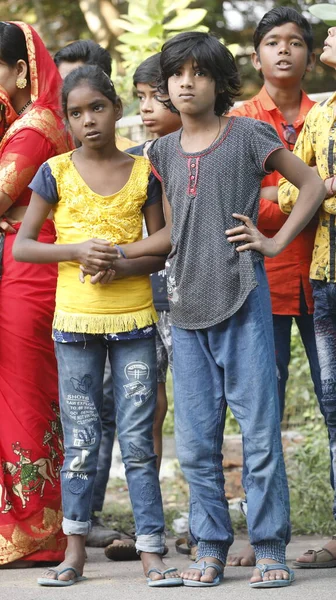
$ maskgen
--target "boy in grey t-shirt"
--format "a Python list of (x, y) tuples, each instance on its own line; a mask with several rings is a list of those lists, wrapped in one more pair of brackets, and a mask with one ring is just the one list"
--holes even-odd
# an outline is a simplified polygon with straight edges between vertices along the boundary
[[(145, 240), (122, 247), (127, 257), (165, 253), (171, 248), (167, 261), (168, 293), (171, 311), (174, 357), (175, 432), (178, 457), (190, 487), (190, 530), (198, 545), (197, 561), (182, 574), (185, 586), (213, 586), (220, 582), (233, 535), (225, 494), (221, 452), (224, 424), (224, 406), (228, 403), (241, 427), (247, 471), (246, 483), (249, 536), (255, 552), (257, 564), (250, 581), (252, 587), (280, 587), (289, 585), (295, 576), (285, 563), (285, 549), (290, 537), (288, 490), (282, 452), (270, 298), (261, 255), (275, 256), (294, 238), (315, 213), (324, 196), (323, 185), (311, 170), (284, 149), (274, 129), (267, 124), (244, 118), (225, 117), (239, 89), (239, 79), (232, 55), (215, 37), (199, 32), (190, 32), (175, 36), (163, 46), (161, 55), (162, 91), (169, 93), (171, 104), (180, 112), (183, 129), (155, 141), (147, 152), (154, 170), (161, 179), (166, 194), (165, 205), (166, 227)], [(265, 238), (256, 228), (261, 182), (266, 173), (273, 170), (281, 172), (301, 190), (294, 212), (273, 239)]]

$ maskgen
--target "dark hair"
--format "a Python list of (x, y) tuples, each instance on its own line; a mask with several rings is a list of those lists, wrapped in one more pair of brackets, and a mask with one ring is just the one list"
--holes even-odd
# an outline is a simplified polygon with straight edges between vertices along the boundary
[(292, 8), (284, 6), (274, 8), (265, 14), (259, 23), (254, 33), (253, 39), (255, 51), (257, 51), (261, 42), (265, 35), (275, 27), (279, 27), (287, 23), (293, 23), (297, 25), (301, 31), (305, 42), (307, 46), (309, 54), (313, 52), (313, 34), (311, 25), (306, 18), (302, 16), (299, 12)]
[(160, 75), (161, 74), (160, 61), (161, 53), (157, 53), (145, 60), (138, 66), (134, 73), (133, 78), (133, 82), (134, 86), (141, 83), (146, 84), (152, 85), (154, 88), (159, 83)]
[(73, 63), (78, 62), (82, 62), (88, 65), (98, 65), (110, 78), (111, 74), (111, 57), (108, 51), (92, 40), (79, 40), (69, 44), (54, 54), (54, 61), (57, 67), (63, 62)]
[(0, 56), (1, 60), (11, 67), (14, 67), (19, 60), (25, 61), (27, 68), (27, 80), (30, 81), (29, 72), (29, 65), (27, 49), (25, 37), (23, 31), (16, 24), (0, 21)]
[(113, 83), (104, 71), (99, 67), (95, 65), (86, 65), (74, 70), (67, 75), (64, 80), (62, 90), (62, 108), (65, 116), (67, 117), (67, 102), (69, 93), (83, 82), (88, 84), (91, 88), (96, 90), (106, 97), (115, 105), (120, 100), (116, 93)]
[(232, 54), (216, 37), (210, 34), (201, 32), (186, 32), (177, 35), (165, 43), (162, 48), (160, 63), (161, 67), (161, 77), (160, 88), (163, 93), (168, 93), (168, 80), (188, 59), (193, 59), (199, 68), (203, 68), (211, 75), (215, 82), (215, 87), (216, 97), (214, 111), (218, 117), (226, 113), (234, 103), (234, 98), (239, 95), (240, 85), (240, 80), (237, 68)]

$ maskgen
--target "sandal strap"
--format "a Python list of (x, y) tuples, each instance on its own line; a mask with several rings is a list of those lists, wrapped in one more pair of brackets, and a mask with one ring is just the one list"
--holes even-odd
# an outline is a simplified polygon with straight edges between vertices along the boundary
[[(175, 543), (175, 548), (178, 553), (188, 555), (190, 554), (190, 547), (189, 547), (187, 538), (183, 537), (178, 539), (177, 539)], [(185, 546), (187, 547), (182, 547)]]
[(266, 572), (274, 570), (279, 570), (286, 571), (289, 575), (291, 570), (287, 565), (286, 565), (282, 563), (267, 563), (265, 564), (256, 564), (255, 567), (259, 569), (260, 572), (262, 577)]
[(149, 577), (150, 573), (156, 573), (163, 576), (163, 579), (165, 575), (169, 573), (177, 572), (179, 570), (175, 567), (172, 567), (162, 571), (157, 568), (152, 568), (148, 571), (146, 576)]
[(204, 575), (206, 570), (209, 568), (214, 568), (217, 572), (218, 575), (223, 574), (224, 568), (216, 563), (203, 561), (201, 564), (194, 564), (194, 563), (189, 566), (187, 570), (193, 569), (201, 571), (202, 576)]

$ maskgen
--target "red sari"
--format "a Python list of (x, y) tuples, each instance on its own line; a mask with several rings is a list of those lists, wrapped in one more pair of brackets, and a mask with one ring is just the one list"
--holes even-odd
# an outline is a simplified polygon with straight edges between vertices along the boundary
[[(0, 566), (18, 559), (40, 561), (62, 561), (66, 544), (61, 528), (62, 517), (59, 473), (61, 468), (63, 449), (58, 403), (57, 372), (51, 333), (57, 273), (57, 265), (41, 265), (15, 262), (12, 256), (12, 247), (16, 235), (7, 233), (5, 237), (0, 292)], [(7, 107), (9, 127), (0, 142), (0, 190), (6, 193), (16, 206), (27, 206), (31, 193), (27, 186), (41, 164), (50, 157), (67, 151), (69, 146), (58, 108), (58, 97), (61, 81), (56, 68), (47, 50), (36, 32), (27, 24), (15, 23), (24, 31), (29, 59), (32, 107), (30, 111), (20, 118)], [(47, 219), (38, 240), (49, 243), (56, 241), (53, 221)], [(3, 99), (6, 93), (1, 89)], [(19, 230), (20, 223), (14, 227)]]

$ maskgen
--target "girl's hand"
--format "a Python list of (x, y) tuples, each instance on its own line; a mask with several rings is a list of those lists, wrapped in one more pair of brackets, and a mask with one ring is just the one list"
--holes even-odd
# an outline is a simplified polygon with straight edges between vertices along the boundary
[(17, 222), (13, 220), (11, 221), (5, 218), (0, 218), (0, 233), (9, 233), (14, 234), (16, 233), (16, 229), (11, 225), (13, 224), (18, 223)]
[(111, 246), (107, 240), (97, 239), (92, 239), (77, 245), (75, 259), (91, 274), (95, 275), (100, 271), (104, 271), (110, 269), (113, 265), (114, 260), (118, 259), (119, 253), (117, 249)]
[(116, 271), (112, 269), (109, 269), (105, 271), (100, 271), (94, 275), (89, 272), (83, 265), (80, 265), (79, 275), (79, 279), (81, 283), (85, 283), (85, 277), (90, 274), (90, 283), (94, 285), (98, 283), (105, 284), (109, 284), (114, 280), (116, 275)]
[(233, 217), (241, 221), (245, 224), (241, 225), (229, 230), (226, 230), (225, 233), (228, 237), (228, 241), (232, 243), (241, 242), (246, 242), (245, 244), (237, 247), (236, 250), (240, 252), (248, 250), (255, 250), (268, 257), (273, 257), (279, 254), (281, 250), (273, 238), (268, 238), (262, 234), (252, 222), (250, 218), (246, 216), (234, 213)]

